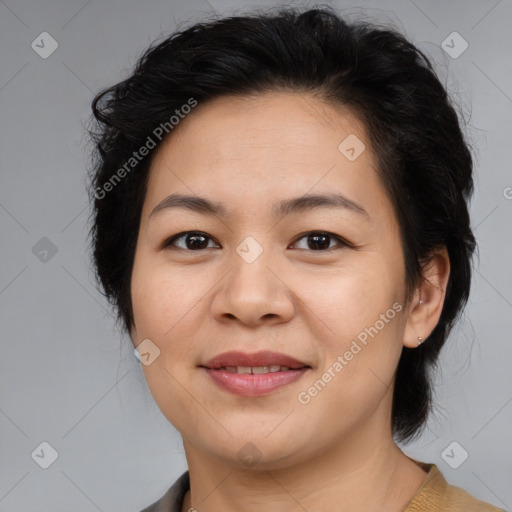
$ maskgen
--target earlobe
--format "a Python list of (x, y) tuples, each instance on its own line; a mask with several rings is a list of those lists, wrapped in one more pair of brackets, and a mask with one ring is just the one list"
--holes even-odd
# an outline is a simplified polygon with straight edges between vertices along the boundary
[(423, 276), (421, 285), (416, 291), (413, 298), (407, 320), (404, 332), (403, 345), (409, 348), (416, 348), (424, 343), (428, 343), (428, 337), (434, 329), (439, 321), (443, 308), (450, 271), (450, 264), (448, 252), (445, 246), (436, 250), (428, 262), (423, 268)]

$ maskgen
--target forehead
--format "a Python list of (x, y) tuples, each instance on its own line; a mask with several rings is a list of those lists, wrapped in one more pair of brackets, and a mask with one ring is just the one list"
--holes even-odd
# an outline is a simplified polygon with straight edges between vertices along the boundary
[(192, 113), (183, 119), (158, 149), (152, 163), (143, 215), (149, 215), (151, 209), (168, 194), (175, 192), (191, 195), (209, 196), (214, 200), (247, 210), (251, 204), (261, 207), (269, 200), (273, 205), (280, 199), (299, 196), (309, 193), (321, 194), (337, 192), (375, 204), (384, 201), (382, 187), (376, 172), (376, 163), (364, 124), (349, 109), (334, 108), (311, 94), (274, 92), (250, 97), (220, 97), (197, 106)]
[(355, 135), (362, 141), (368, 139), (364, 124), (347, 107), (329, 105), (310, 93), (268, 92), (260, 95), (242, 96), (223, 96), (198, 105), (190, 115), (181, 121), (161, 149), (177, 153), (180, 148), (184, 151), (190, 149), (187, 144), (194, 143), (194, 152), (188, 155), (189, 160), (201, 157), (206, 151), (210, 155), (227, 158), (243, 158), (248, 149), (258, 149), (260, 157), (269, 156), (276, 158), (304, 157), (301, 153), (306, 151), (311, 153), (311, 158), (318, 158), (317, 149), (330, 146), (330, 153), (337, 156), (339, 143), (348, 135)]

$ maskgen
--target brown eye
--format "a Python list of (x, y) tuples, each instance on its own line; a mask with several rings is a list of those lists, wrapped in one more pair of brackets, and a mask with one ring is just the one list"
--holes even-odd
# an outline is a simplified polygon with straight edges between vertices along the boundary
[[(174, 246), (182, 249), (194, 251), (197, 250), (203, 250), (208, 248), (208, 241), (212, 239), (207, 235), (201, 232), (191, 231), (176, 234), (165, 242), (164, 247)], [(184, 240), (184, 245), (178, 246), (174, 243), (179, 240)]]
[(307, 233), (297, 240), (307, 239), (306, 246), (298, 249), (305, 249), (315, 251), (324, 251), (332, 249), (336, 247), (330, 247), (331, 240), (334, 240), (338, 242), (337, 246), (346, 246), (350, 245), (340, 237), (331, 233), (327, 232), (311, 232)]

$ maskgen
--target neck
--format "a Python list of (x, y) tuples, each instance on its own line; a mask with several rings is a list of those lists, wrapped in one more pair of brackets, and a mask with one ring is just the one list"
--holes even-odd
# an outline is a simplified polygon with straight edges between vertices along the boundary
[(187, 494), (182, 511), (187, 511), (192, 507), (201, 512), (220, 510), (227, 512), (253, 512), (261, 510), (263, 503), (267, 512), (298, 511), (319, 512), (327, 510), (335, 510), (339, 512), (375, 511), (384, 512), (402, 512), (426, 478), (426, 472), (404, 454), (396, 445), (391, 436), (377, 443), (369, 443), (363, 434), (335, 447), (331, 447), (313, 459), (309, 458), (290, 467), (269, 470), (241, 469), (215, 458), (205, 457), (203, 452), (198, 452), (188, 442), (184, 442), (189, 468), (191, 491)]

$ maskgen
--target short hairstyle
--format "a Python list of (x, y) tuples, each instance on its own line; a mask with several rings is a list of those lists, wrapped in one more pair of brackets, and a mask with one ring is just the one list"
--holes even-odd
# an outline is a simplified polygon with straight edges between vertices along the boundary
[(312, 9), (282, 8), (277, 12), (256, 12), (204, 21), (174, 33), (159, 43), (155, 41), (139, 58), (131, 76), (97, 94), (92, 103), (93, 119), (89, 131), (94, 146), (89, 191), (93, 207), (90, 235), (95, 275), (100, 290), (117, 311), (117, 320), (128, 334), (134, 325), (130, 286), (139, 225), (152, 158), (165, 136), (130, 170), (125, 166), (135, 151), (145, 145), (157, 126), (164, 126), (171, 137), (170, 117), (192, 98), (200, 104), (221, 96), (251, 96), (273, 91), (310, 92), (330, 105), (347, 107), (365, 124), (378, 165), (377, 172), (398, 220), (404, 257), (407, 301), (424, 278), (422, 270), (435, 250), (445, 246), (449, 254), (451, 270), (440, 320), (425, 343), (414, 349), (403, 347), (397, 370), (393, 394), (392, 431), (397, 440), (406, 442), (416, 438), (425, 426), (432, 404), (432, 371), (444, 342), (468, 300), (471, 281), (471, 260), (476, 244), (471, 228), (467, 204), (473, 192), (472, 158), (451, 100), (426, 55), (394, 29), (362, 21), (348, 21), (326, 5)]

